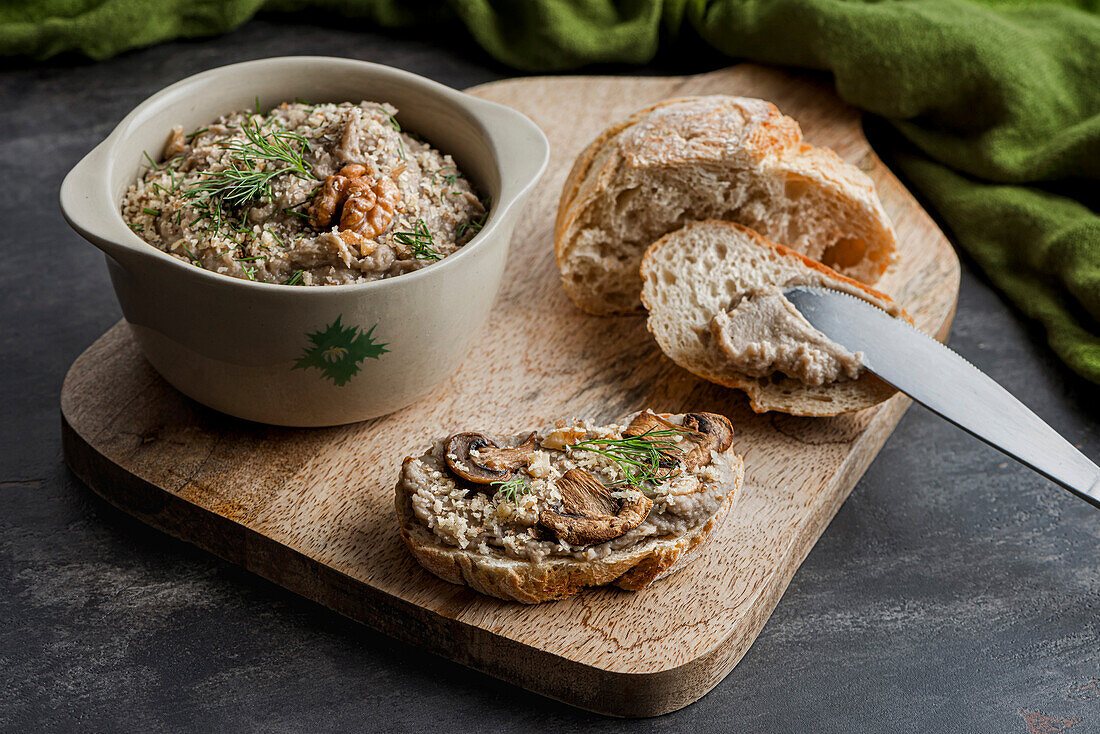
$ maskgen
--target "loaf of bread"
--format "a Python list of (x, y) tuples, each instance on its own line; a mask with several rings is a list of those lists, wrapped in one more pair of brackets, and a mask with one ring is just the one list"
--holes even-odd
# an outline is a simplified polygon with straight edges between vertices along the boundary
[(891, 262), (896, 248), (896, 236), (867, 176), (828, 150), (804, 143), (799, 125), (767, 101), (718, 95), (661, 102), (604, 131), (579, 157), (567, 179), (560, 202), (555, 232), (555, 251), (564, 286), (576, 304), (590, 313), (601, 315), (640, 311), (638, 269), (643, 253), (656, 239), (692, 221), (715, 219), (737, 222), (864, 283), (874, 283)]
[(710, 381), (747, 392), (755, 412), (775, 411), (804, 416), (831, 416), (870, 407), (893, 395), (895, 390), (861, 367), (860, 359), (815, 330), (783, 295), (783, 289), (799, 285), (831, 288), (859, 297), (898, 317), (909, 319), (902, 309), (886, 296), (735, 223), (703, 220), (663, 236), (646, 251), (640, 270), (643, 281), (642, 300), (649, 313), (647, 325), (663, 352), (681, 367)]
[(534, 603), (566, 597), (588, 587), (611, 585), (635, 591), (683, 566), (695, 551), (721, 523), (743, 482), (743, 462), (731, 449), (733, 430), (727, 418), (706, 412), (671, 415), (642, 411), (620, 425), (594, 426), (579, 420), (560, 421), (529, 434), (503, 438), (462, 432), (437, 440), (423, 456), (405, 458), (396, 490), (396, 509), (401, 536), (419, 564), (440, 578), (503, 599)]

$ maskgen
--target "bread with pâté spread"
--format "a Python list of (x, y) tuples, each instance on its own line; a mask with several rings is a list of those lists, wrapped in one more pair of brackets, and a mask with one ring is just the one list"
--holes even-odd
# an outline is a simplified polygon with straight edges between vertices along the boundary
[(427, 452), (404, 460), (396, 490), (396, 510), (402, 538), (418, 562), (435, 575), (454, 584), (464, 584), (484, 594), (529, 604), (568, 597), (587, 587), (612, 586), (635, 591), (682, 567), (720, 524), (739, 493), (744, 475), (742, 459), (732, 451), (733, 429), (727, 417), (709, 413), (659, 414), (646, 410), (618, 424), (595, 426), (581, 420), (561, 420), (535, 431), (504, 437), (462, 431), (435, 441)]
[(643, 279), (642, 300), (649, 313), (647, 325), (664, 354), (685, 369), (712, 382), (745, 391), (755, 412), (774, 411), (803, 416), (832, 416), (872, 407), (897, 393), (895, 389), (864, 368), (861, 356), (835, 343), (814, 328), (783, 294), (790, 287), (824, 287), (867, 301), (894, 316), (912, 322), (904, 310), (887, 295), (844, 276), (738, 224), (720, 221), (694, 222), (661, 238), (646, 251), (640, 271)]

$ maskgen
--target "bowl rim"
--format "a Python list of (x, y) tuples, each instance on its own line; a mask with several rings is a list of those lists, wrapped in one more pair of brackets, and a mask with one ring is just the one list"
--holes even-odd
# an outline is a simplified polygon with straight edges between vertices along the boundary
[[(271, 57), (223, 65), (187, 76), (153, 93), (133, 108), (102, 141), (76, 163), (66, 176), (61, 188), (60, 202), (63, 215), (73, 229), (94, 245), (106, 241), (139, 257), (145, 257), (177, 269), (179, 277), (196, 279), (213, 287), (244, 288), (254, 292), (311, 298), (387, 290), (451, 270), (495, 235), (512, 208), (532, 189), (545, 172), (549, 159), (549, 143), (541, 129), (523, 113), (501, 104), (478, 98), (412, 72), (383, 64), (342, 57), (300, 55)], [(89, 174), (88, 168), (94, 165), (98, 170), (92, 173), (100, 186), (109, 191), (109, 174), (112, 155), (140, 125), (140, 120), (149, 109), (186, 103), (182, 98), (171, 99), (182, 89), (212, 82), (254, 68), (319, 64), (346, 68), (350, 67), (416, 87), (465, 111), (484, 128), (476, 133), (492, 145), (508, 132), (504, 128), (515, 126), (532, 139), (531, 152), (540, 159), (530, 174), (511, 188), (506, 172), (507, 158), (492, 161), (501, 182), (499, 201), (492, 202), (484, 228), (457, 251), (430, 266), (397, 276), (359, 283), (302, 287), (248, 280), (219, 273), (184, 262), (147, 242), (125, 225), (117, 205), (100, 216), (116, 215), (100, 233), (95, 233), (66, 204), (67, 184), (79, 174)]]

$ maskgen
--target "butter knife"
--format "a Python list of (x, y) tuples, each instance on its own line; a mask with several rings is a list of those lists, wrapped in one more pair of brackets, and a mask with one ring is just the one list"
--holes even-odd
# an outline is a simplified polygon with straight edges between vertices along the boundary
[(853, 353), (862, 353), (862, 364), (886, 382), (949, 421), (1042, 474), (1093, 505), (1100, 507), (1100, 469), (1005, 389), (948, 347), (866, 301), (828, 288), (793, 287), (784, 294), (813, 327)]

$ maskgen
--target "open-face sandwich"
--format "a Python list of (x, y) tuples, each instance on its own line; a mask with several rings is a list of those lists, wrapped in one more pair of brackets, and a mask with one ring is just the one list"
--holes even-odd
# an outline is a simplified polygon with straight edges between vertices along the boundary
[(731, 449), (733, 432), (728, 418), (711, 413), (659, 414), (643, 410), (621, 425), (593, 426), (581, 420), (559, 421), (538, 431), (502, 438), (464, 431), (436, 441), (423, 456), (405, 458), (396, 491), (396, 510), (402, 538), (420, 564), (441, 578), (501, 598), (530, 604), (569, 596), (586, 587), (610, 585), (636, 591), (683, 565), (688, 552), (698, 547), (722, 521), (743, 480), (743, 462)]

